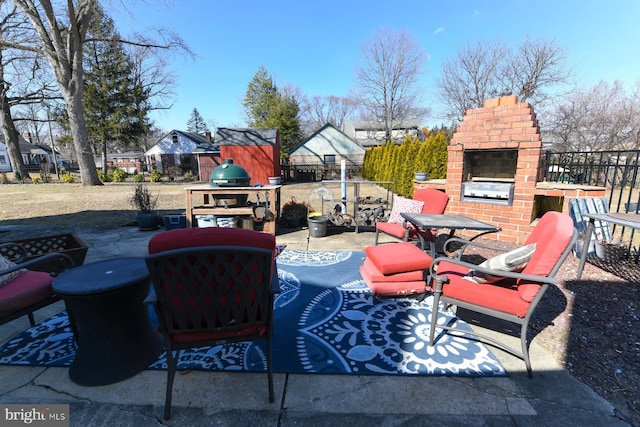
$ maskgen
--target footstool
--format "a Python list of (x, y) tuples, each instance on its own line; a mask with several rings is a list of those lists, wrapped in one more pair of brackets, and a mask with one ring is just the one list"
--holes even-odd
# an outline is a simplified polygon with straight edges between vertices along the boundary
[(433, 258), (409, 241), (375, 246), (370, 246), (364, 249), (367, 257), (360, 269), (363, 279), (374, 295), (385, 296), (402, 296), (426, 293), (427, 289), (428, 270), (432, 262)]

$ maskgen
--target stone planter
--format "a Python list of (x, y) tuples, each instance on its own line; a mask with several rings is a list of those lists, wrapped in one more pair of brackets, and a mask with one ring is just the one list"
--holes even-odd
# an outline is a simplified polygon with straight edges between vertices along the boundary
[(415, 172), (415, 180), (418, 181), (426, 181), (427, 177), (428, 174), (425, 172)]

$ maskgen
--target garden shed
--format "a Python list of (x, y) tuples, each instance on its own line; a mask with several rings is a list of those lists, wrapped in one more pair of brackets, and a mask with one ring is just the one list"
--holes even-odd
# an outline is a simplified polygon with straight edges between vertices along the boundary
[(280, 136), (277, 128), (218, 128), (215, 135), (214, 144), (219, 150), (221, 159), (231, 158), (238, 165), (244, 168), (249, 173), (251, 180), (249, 185), (262, 184), (268, 184), (268, 177), (281, 176), (280, 161)]

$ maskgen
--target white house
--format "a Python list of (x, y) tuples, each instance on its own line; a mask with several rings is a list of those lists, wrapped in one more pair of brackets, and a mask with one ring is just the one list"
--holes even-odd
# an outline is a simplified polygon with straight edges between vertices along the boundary
[(179, 167), (186, 168), (190, 167), (193, 172), (198, 173), (197, 157), (196, 153), (219, 151), (213, 145), (211, 141), (211, 137), (209, 133), (205, 136), (173, 129), (161, 138), (148, 150), (144, 154), (147, 165), (152, 169), (156, 169), (161, 172), (165, 172), (169, 168), (174, 166)]
[[(384, 127), (381, 123), (373, 121), (346, 121), (344, 125), (344, 133), (362, 146), (368, 148), (382, 145), (386, 142), (385, 137), (385, 131)], [(403, 142), (407, 136), (416, 137), (420, 135), (420, 127), (418, 121), (408, 121), (404, 123), (396, 123), (391, 133), (392, 140), (399, 144)]]
[(351, 138), (328, 122), (290, 152), (290, 164), (340, 164), (342, 160), (346, 160), (346, 164), (357, 165), (361, 165), (364, 159), (365, 149)]

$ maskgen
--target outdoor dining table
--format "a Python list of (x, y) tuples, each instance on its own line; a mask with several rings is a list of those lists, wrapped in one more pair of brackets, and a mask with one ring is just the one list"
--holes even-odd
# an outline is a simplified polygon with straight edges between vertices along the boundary
[[(449, 229), (449, 238), (453, 237), (457, 230), (472, 230), (480, 232), (468, 240), (473, 240), (486, 234), (501, 231), (500, 227), (462, 215), (442, 214), (400, 213), (404, 220), (410, 223), (415, 227), (422, 230), (443, 229)], [(435, 258), (436, 256), (436, 245), (429, 242), (429, 247), (430, 255)], [(426, 247), (424, 237), (418, 232), (422, 247)]]
[[(604, 221), (609, 223), (640, 230), (640, 215), (633, 213), (590, 213), (586, 212), (582, 213), (582, 217), (589, 220), (585, 231), (583, 243), (583, 249), (581, 252), (580, 260), (577, 272), (577, 279), (580, 279), (582, 274), (588, 253), (588, 249), (591, 239), (596, 221)], [(636, 256), (636, 263), (638, 260), (638, 256)]]

